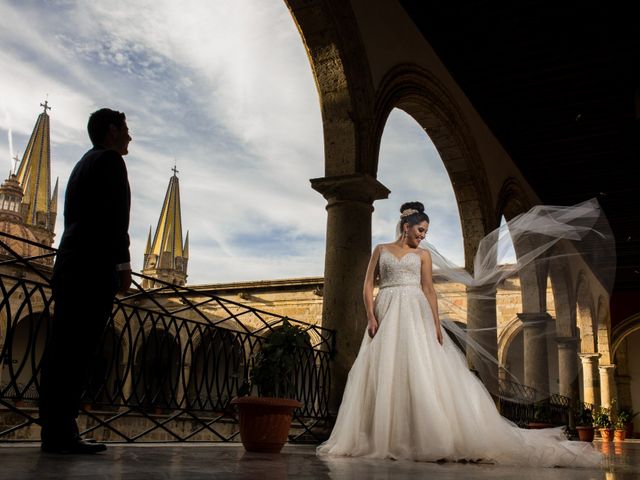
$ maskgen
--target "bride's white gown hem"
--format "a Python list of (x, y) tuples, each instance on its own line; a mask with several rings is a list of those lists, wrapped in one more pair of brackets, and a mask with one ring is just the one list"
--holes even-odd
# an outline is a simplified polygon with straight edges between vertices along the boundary
[(468, 368), (466, 359), (443, 329), (443, 346), (437, 342), (433, 315), (420, 283), (421, 255), (411, 252), (399, 258), (382, 247), (379, 261), (380, 289), (375, 301), (375, 314), (380, 326), (373, 340), (365, 333), (358, 355), (349, 374), (338, 416), (330, 438), (316, 449), (319, 455), (350, 456), (416, 460), (420, 461), (463, 460), (490, 462), (500, 464), (542, 466), (595, 466), (601, 463), (603, 455), (587, 443), (566, 441), (561, 428), (538, 430), (523, 430), (500, 415), (492, 398), (481, 382)]

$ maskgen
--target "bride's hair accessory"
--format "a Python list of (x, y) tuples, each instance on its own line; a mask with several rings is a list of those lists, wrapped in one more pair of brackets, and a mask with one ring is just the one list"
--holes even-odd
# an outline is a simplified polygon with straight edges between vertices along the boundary
[(418, 210), (414, 209), (406, 209), (402, 211), (400, 217), (403, 218), (404, 218), (413, 214), (418, 213)]

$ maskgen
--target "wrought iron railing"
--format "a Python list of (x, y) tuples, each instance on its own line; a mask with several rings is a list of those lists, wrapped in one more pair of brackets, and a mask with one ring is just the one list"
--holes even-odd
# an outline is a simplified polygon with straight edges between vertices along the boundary
[(574, 409), (571, 399), (565, 396), (540, 392), (529, 386), (506, 380), (500, 380), (499, 408), (502, 415), (511, 420), (522, 427), (528, 427), (530, 423), (540, 422), (560, 426), (573, 426), (573, 416)]
[[(163, 282), (136, 274), (131, 294), (116, 300), (99, 349), (92, 363), (90, 381), (83, 395), (84, 406), (79, 421), (83, 433), (91, 433), (101, 439), (130, 442), (143, 441), (238, 441), (237, 415), (229, 402), (248, 381), (254, 356), (270, 332), (282, 325), (285, 317), (200, 291)], [(55, 250), (0, 232), (0, 360), (0, 440), (32, 439), (37, 436), (36, 415), (42, 352), (47, 341), (52, 307), (49, 280)], [(328, 407), (331, 380), (329, 364), (334, 348), (334, 331), (289, 319), (291, 323), (303, 325), (309, 337), (308, 347), (300, 348), (296, 376), (297, 397), (304, 405), (295, 411), (292, 440), (319, 441), (329, 416)], [(16, 242), (24, 242), (42, 249), (38, 254), (23, 258), (17, 251)], [(141, 279), (147, 279), (154, 288), (143, 288)]]

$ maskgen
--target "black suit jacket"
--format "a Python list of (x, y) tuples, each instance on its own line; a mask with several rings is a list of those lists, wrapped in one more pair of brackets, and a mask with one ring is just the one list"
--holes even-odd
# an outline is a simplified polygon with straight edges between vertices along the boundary
[(97, 287), (103, 286), (116, 288), (116, 264), (130, 262), (128, 226), (130, 210), (130, 192), (126, 166), (122, 156), (115, 151), (94, 147), (86, 153), (73, 169), (66, 189), (64, 211), (64, 229), (55, 263), (52, 281), (53, 285), (59, 287), (90, 283)]

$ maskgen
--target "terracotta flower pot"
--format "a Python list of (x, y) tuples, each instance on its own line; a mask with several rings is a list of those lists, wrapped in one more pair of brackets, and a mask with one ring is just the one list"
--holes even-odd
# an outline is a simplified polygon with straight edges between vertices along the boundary
[(611, 441), (613, 436), (613, 429), (607, 428), (600, 428), (599, 431), (601, 435), (603, 441)]
[(530, 429), (538, 429), (553, 428), (554, 424), (546, 422), (529, 422), (526, 426)]
[(625, 433), (626, 433), (624, 429), (618, 429), (614, 430), (614, 441), (624, 441), (626, 437)]
[(294, 409), (303, 406), (298, 400), (280, 398), (247, 396), (234, 398), (231, 403), (238, 406), (240, 425), (240, 434), (243, 445), (247, 451), (254, 452), (279, 453), (286, 442), (291, 424)]
[(592, 442), (594, 438), (595, 429), (591, 426), (578, 426), (576, 427), (578, 434), (580, 442), (581, 441), (588, 442)]

